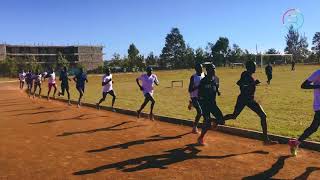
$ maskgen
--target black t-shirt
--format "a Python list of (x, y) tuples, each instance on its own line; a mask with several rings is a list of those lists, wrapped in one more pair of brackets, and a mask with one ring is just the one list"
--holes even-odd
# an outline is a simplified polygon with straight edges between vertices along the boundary
[(33, 81), (32, 76), (33, 78), (33, 74), (29, 72), (26, 74), (26, 81), (27, 83), (31, 83)]
[(215, 102), (216, 100), (216, 95), (219, 87), (219, 83), (217, 79), (218, 79), (217, 77), (213, 77), (213, 79), (209, 80), (208, 76), (206, 75), (200, 82), (198, 95), (200, 100), (202, 101), (209, 102)]
[(249, 72), (245, 71), (241, 74), (241, 77), (239, 81), (238, 80), (237, 85), (239, 85), (240, 89), (240, 96), (247, 98), (252, 98), (253, 100), (255, 92), (256, 88), (256, 84), (255, 80), (251, 75)]
[(68, 79), (69, 81), (68, 77), (68, 73), (64, 71), (61, 71), (60, 76), (61, 84), (68, 85)]
[(271, 75), (272, 73), (272, 66), (268, 66), (270, 65), (266, 66), (265, 70), (266, 74)]

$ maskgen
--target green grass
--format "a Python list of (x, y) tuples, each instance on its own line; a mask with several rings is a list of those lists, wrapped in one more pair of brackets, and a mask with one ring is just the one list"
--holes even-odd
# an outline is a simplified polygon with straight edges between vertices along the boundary
[[(309, 126), (313, 118), (313, 111), (312, 107), (313, 101), (313, 90), (302, 90), (300, 87), (301, 83), (314, 71), (319, 67), (315, 66), (298, 66), (294, 72), (291, 72), (289, 66), (274, 67), (272, 84), (269, 87), (266, 83), (266, 76), (260, 69), (253, 75), (263, 83), (256, 89), (256, 100), (262, 105), (268, 116), (268, 122), (269, 132), (282, 135), (295, 137), (301, 134), (305, 128)], [(190, 76), (193, 74), (194, 70), (177, 70), (173, 71), (162, 71), (156, 72), (160, 82), (160, 86), (155, 87), (155, 94), (156, 103), (154, 112), (155, 114), (191, 120), (195, 117), (195, 110), (189, 111), (187, 108), (189, 97), (187, 90)], [(114, 89), (118, 97), (115, 106), (121, 108), (133, 110), (137, 110), (143, 101), (143, 96), (136, 84), (135, 79), (141, 73), (127, 73), (123, 74), (113, 74)], [(234, 83), (238, 80), (243, 69), (217, 68), (217, 74), (220, 78), (221, 96), (216, 99), (224, 115), (232, 112), (239, 92), (239, 87)], [(262, 131), (261, 129), (259, 117), (247, 108), (245, 108), (236, 121), (228, 121), (226, 125)], [(84, 101), (91, 103), (96, 103), (101, 97), (101, 76), (90, 76), (85, 92)], [(184, 80), (184, 88), (171, 88), (171, 80)], [(70, 83), (72, 96), (73, 101), (77, 99), (78, 95), (75, 89), (74, 83)], [(310, 139), (320, 141), (320, 132), (316, 132)], [(107, 96), (107, 100), (101, 104), (109, 107), (111, 103), (111, 98)], [(150, 106), (146, 106), (145, 112), (149, 111)], [(46, 95), (46, 89), (45, 87), (42, 94)], [(43, 87), (48, 86), (46, 81)]]

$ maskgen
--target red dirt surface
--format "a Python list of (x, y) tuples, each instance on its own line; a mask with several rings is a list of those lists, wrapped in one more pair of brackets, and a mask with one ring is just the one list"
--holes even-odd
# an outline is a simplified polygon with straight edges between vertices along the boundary
[(159, 122), (152, 122), (148, 120), (90, 108), (72, 106), (59, 102), (28, 98), (25, 93), (17, 89), (17, 84), (1, 83), (0, 91), (0, 179), (244, 179), (266, 179), (270, 178), (283, 179), (320, 179), (320, 153), (318, 152), (301, 149), (297, 157), (290, 157), (288, 147), (284, 145), (264, 146), (260, 141), (234, 136), (212, 131), (208, 133), (207, 140), (208, 146), (202, 147), (194, 145), (198, 136), (189, 133), (192, 128)]

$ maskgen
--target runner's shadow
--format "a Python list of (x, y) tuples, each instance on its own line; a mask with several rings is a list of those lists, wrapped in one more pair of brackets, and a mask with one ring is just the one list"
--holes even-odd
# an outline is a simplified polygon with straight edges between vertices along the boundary
[(294, 178), (294, 180), (307, 180), (311, 173), (315, 171), (319, 171), (320, 169), (319, 167), (307, 167), (305, 172), (298, 176), (299, 177)]
[(84, 117), (90, 114), (81, 114), (81, 115), (74, 117), (69, 118), (57, 119), (51, 119), (43, 121), (31, 123), (28, 124), (37, 124), (50, 123), (62, 121), (71, 120), (84, 120), (100, 117), (109, 117), (107, 116), (88, 117)]
[(58, 109), (54, 110), (49, 110), (45, 111), (35, 112), (25, 113), (15, 114), (15, 116), (30, 115), (35, 115), (47, 113), (56, 113), (61, 112), (67, 110), (65, 109)]
[(124, 122), (108, 127), (96, 129), (84, 131), (70, 132), (66, 132), (62, 134), (56, 136), (68, 136), (76, 134), (89, 134), (102, 131), (118, 131), (134, 128), (138, 127), (142, 127), (146, 125), (139, 125), (123, 128), (115, 128), (121, 126), (128, 123), (133, 122), (131, 121), (127, 121), (125, 122)]
[(123, 172), (133, 172), (142, 170), (155, 168), (160, 169), (167, 169), (169, 165), (170, 165), (188, 160), (195, 159), (221, 159), (236, 156), (248, 154), (262, 154), (264, 155), (269, 153), (265, 151), (256, 151), (244, 153), (236, 154), (231, 154), (220, 156), (215, 156), (197, 155), (202, 150), (197, 149), (195, 144), (190, 144), (183, 148), (179, 148), (166, 151), (164, 154), (155, 155), (140, 157), (119, 162), (101, 166), (91, 169), (84, 170), (78, 171), (73, 173), (73, 175), (83, 175), (97, 173), (101, 171), (111, 169), (115, 169), (119, 170)]
[(272, 179), (272, 177), (276, 175), (284, 166), (285, 162), (285, 160), (291, 157), (293, 157), (288, 155), (286, 156), (280, 156), (277, 161), (273, 164), (271, 168), (265, 171), (252, 176), (244, 177), (243, 180), (248, 180), (265, 179)]
[(90, 150), (86, 152), (91, 153), (92, 153), (105, 151), (118, 148), (121, 149), (127, 149), (132, 146), (144, 144), (149, 142), (153, 142), (169, 140), (182, 138), (182, 137), (191, 133), (192, 132), (190, 132), (175, 136), (165, 136), (157, 135), (149, 137), (149, 139), (145, 139), (137, 140), (121, 144), (119, 144), (102, 148), (100, 149)]

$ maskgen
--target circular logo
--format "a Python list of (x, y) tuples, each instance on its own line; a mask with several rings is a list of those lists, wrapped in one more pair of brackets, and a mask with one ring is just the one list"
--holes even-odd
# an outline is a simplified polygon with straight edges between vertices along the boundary
[(289, 9), (283, 14), (282, 18), (282, 22), (285, 27), (289, 29), (291, 27), (292, 27), (296, 30), (300, 29), (303, 26), (304, 22), (304, 17), (302, 13), (297, 9)]

